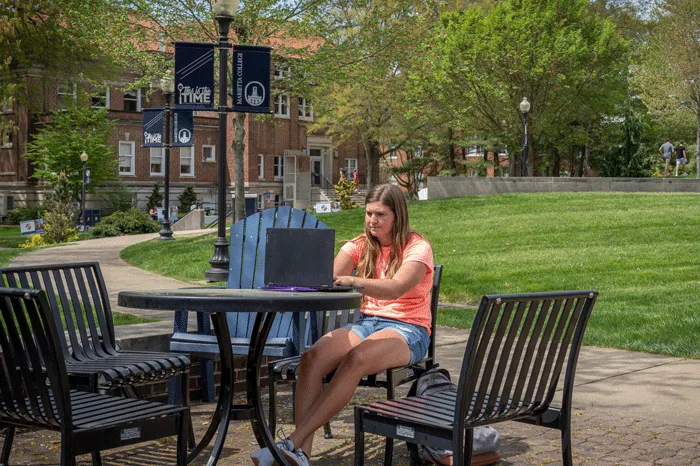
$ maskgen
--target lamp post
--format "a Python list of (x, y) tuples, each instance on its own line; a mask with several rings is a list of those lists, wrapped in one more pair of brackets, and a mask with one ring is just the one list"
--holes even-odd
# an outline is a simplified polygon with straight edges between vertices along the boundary
[(171, 229), (170, 221), (169, 202), (170, 153), (171, 141), (171, 129), (170, 125), (171, 119), (171, 99), (174, 92), (174, 82), (172, 77), (163, 77), (160, 82), (160, 86), (165, 100), (163, 117), (164, 125), (164, 146), (165, 150), (164, 157), (164, 199), (163, 203), (164, 211), (164, 217), (160, 233), (159, 240), (172, 240), (173, 233)]
[(239, 0), (213, 0), (212, 5), (219, 31), (219, 142), (218, 187), (218, 229), (217, 238), (214, 244), (214, 252), (212, 257), (209, 261), (212, 267), (205, 272), (205, 280), (210, 281), (224, 281), (228, 278), (229, 258), (228, 242), (226, 238), (226, 198), (227, 188), (226, 183), (227, 161), (227, 119), (228, 115), (227, 98), (227, 61), (229, 44), (228, 39), (229, 27), (238, 8)]
[(520, 109), (523, 115), (523, 124), (524, 130), (523, 139), (522, 162), (522, 176), (525, 177), (527, 176), (527, 157), (528, 153), (527, 134), (527, 115), (530, 109), (531, 105), (525, 96), (520, 104)]
[(80, 156), (80, 160), (82, 161), (82, 181), (81, 204), (81, 221), (82, 231), (85, 231), (86, 226), (85, 223), (85, 217), (86, 219), (85, 210), (86, 184), (87, 181), (86, 178), (88, 155), (84, 150)]

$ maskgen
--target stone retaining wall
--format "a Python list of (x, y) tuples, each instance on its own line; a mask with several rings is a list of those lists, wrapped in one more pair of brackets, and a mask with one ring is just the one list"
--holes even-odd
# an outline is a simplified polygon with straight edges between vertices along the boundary
[(684, 193), (691, 192), (700, 193), (700, 180), (694, 179), (670, 177), (666, 178), (599, 178), (595, 177), (585, 178), (516, 177), (508, 178), (502, 177), (496, 178), (474, 177), (428, 177), (428, 199), (433, 199), (488, 194), (550, 192), (680, 192)]

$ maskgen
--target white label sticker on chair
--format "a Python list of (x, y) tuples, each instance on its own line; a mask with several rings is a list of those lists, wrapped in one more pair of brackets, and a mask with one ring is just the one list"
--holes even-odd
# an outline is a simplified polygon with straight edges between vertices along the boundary
[(397, 436), (406, 438), (413, 439), (415, 435), (415, 431), (414, 428), (409, 427), (400, 425), (397, 425), (396, 430), (396, 434)]
[(131, 428), (121, 429), (120, 437), (121, 441), (131, 440), (140, 438), (141, 436), (141, 428), (139, 427), (135, 427)]

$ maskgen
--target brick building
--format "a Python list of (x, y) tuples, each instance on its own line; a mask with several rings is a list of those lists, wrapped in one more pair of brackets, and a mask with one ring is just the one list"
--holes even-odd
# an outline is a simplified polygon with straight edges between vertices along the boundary
[[(281, 92), (272, 101), (272, 115), (264, 117), (248, 115), (245, 126), (245, 182), (247, 197), (254, 196), (258, 209), (270, 207), (286, 200), (302, 208), (315, 200), (322, 200), (321, 186), (336, 182), (340, 168), (348, 168), (350, 174), (356, 168), (364, 180), (365, 162), (361, 145), (350, 143), (336, 147), (321, 133), (308, 134), (307, 127), (314, 117), (311, 104), (303, 97)], [(42, 201), (44, 188), (41, 183), (31, 179), (32, 167), (22, 156), (31, 137), (42, 125), (50, 124), (51, 113), (62, 108), (71, 100), (76, 100), (81, 83), (44, 78), (38, 73), (27, 73), (28, 105), (14, 103), (3, 105), (1, 117), (13, 122), (15, 129), (4, 133), (0, 147), (0, 216), (6, 215), (7, 210)], [(135, 76), (125, 73), (106, 84), (104, 92), (92, 98), (92, 106), (107, 108), (108, 117), (116, 122), (110, 142), (119, 161), (118, 176), (133, 195), (134, 205), (144, 209), (154, 183), (164, 181), (164, 148), (142, 148), (142, 108), (162, 108), (164, 100), (160, 90), (139, 89), (125, 92), (123, 86), (135, 80)], [(198, 201), (213, 211), (217, 210), (217, 174), (220, 149), (218, 145), (218, 113), (198, 111), (194, 114), (194, 147), (172, 148), (170, 152), (170, 203), (177, 206), (177, 196), (188, 186), (194, 186)], [(234, 140), (233, 114), (229, 114), (227, 142), (228, 208), (232, 205), (234, 172), (232, 144)], [(289, 68), (274, 70), (272, 87), (290, 72)], [(88, 195), (86, 208), (100, 208), (101, 200), (97, 197)]]

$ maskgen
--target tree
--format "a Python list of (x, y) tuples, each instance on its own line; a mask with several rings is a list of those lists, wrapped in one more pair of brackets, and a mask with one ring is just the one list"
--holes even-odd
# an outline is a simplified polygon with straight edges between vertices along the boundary
[(45, 230), (42, 236), (42, 241), (46, 244), (51, 244), (60, 243), (73, 240), (77, 235), (75, 213), (72, 206), (72, 195), (69, 181), (65, 175), (61, 173), (57, 179), (51, 190), (47, 192), (46, 206), (47, 210), (44, 214)]
[[(525, 96), (532, 104), (528, 119), (528, 143), (530, 150), (528, 173), (537, 174), (546, 160), (540, 160), (542, 145), (554, 146), (575, 127), (582, 129), (580, 134), (585, 140), (590, 127), (611, 111), (625, 96), (627, 72), (627, 42), (616, 33), (613, 23), (595, 12), (586, 0), (508, 0), (496, 2), (490, 10), (476, 5), (462, 11), (443, 14), (430, 40), (424, 46), (424, 66), (412, 78), (415, 92), (438, 107), (456, 127), (503, 143), (511, 154), (520, 154), (523, 122), (519, 104)], [(511, 157), (511, 175), (520, 173), (520, 157)]]
[(427, 20), (433, 12), (433, 3), (408, 0), (386, 1), (354, 0), (349, 2), (329, 2), (323, 16), (314, 19), (315, 32), (323, 39), (317, 50), (300, 64), (305, 80), (299, 88), (301, 94), (311, 97), (314, 105), (315, 121), (310, 129), (326, 131), (336, 145), (349, 140), (358, 140), (362, 143), (367, 161), (367, 183), (370, 188), (377, 183), (379, 176), (379, 162), (382, 156), (402, 146), (414, 129), (407, 115), (406, 75), (418, 61), (417, 49), (427, 31)]
[[(689, 122), (694, 120), (696, 153), (700, 147), (700, 0), (667, 0), (659, 4), (657, 11), (658, 20), (655, 32), (651, 39), (642, 64), (636, 71), (636, 82), (645, 103), (652, 113), (666, 122), (682, 120)], [(696, 154), (696, 177), (700, 179), (700, 157)]]
[(162, 204), (163, 200), (163, 194), (160, 190), (161, 183), (154, 183), (152, 192), (147, 200), (147, 208), (149, 211), (154, 208), (156, 208)]
[(178, 196), (179, 204), (179, 212), (183, 214), (188, 214), (191, 210), (191, 206), (197, 203), (197, 197), (193, 186), (186, 186), (182, 194)]
[(33, 177), (52, 183), (56, 182), (60, 173), (65, 173), (70, 191), (74, 199), (78, 201), (82, 183), (82, 163), (79, 157), (84, 150), (88, 155), (88, 166), (91, 172), (90, 183), (87, 187), (91, 193), (107, 181), (116, 179), (118, 160), (109, 144), (109, 139), (115, 122), (106, 118), (106, 109), (93, 109), (79, 104), (54, 113), (52, 123), (40, 129), (35, 137), (27, 146), (27, 153), (23, 155), (34, 165)]

